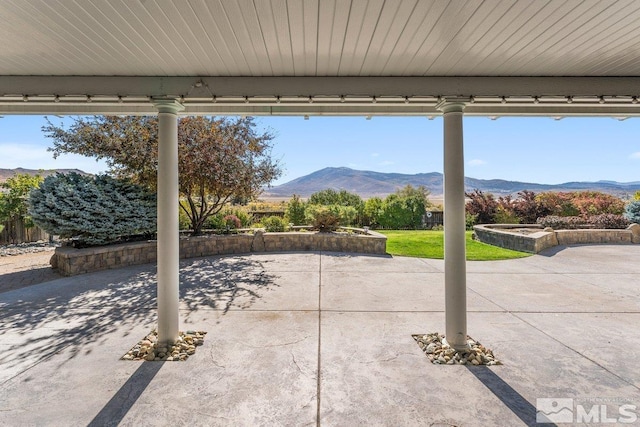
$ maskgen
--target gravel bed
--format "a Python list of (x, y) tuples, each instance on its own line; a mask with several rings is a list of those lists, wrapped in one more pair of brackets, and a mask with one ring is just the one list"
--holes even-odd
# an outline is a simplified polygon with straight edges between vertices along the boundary
[(462, 351), (458, 351), (443, 342), (445, 336), (436, 332), (424, 335), (412, 335), (420, 347), (425, 353), (431, 362), (435, 364), (444, 364), (451, 365), (455, 364), (466, 365), (485, 365), (490, 366), (503, 364), (495, 358), (493, 351), (485, 347), (467, 335), (469, 350)]
[(47, 241), (38, 241), (34, 242), (4, 245), (0, 246), (0, 256), (13, 256), (34, 253), (36, 253), (55, 250), (56, 247), (60, 246), (60, 242), (55, 242), (51, 243)]
[(138, 343), (128, 352), (120, 360), (153, 361), (185, 361), (189, 356), (194, 354), (197, 346), (201, 346), (204, 341), (204, 336), (207, 332), (199, 331), (192, 331), (180, 332), (177, 342), (171, 346), (157, 344), (157, 331), (154, 330)]

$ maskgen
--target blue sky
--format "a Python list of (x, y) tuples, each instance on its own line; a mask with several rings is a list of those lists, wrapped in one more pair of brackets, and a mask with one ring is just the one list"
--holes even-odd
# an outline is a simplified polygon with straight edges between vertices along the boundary
[[(465, 176), (490, 180), (494, 178), (552, 184), (573, 181), (613, 180), (623, 182), (640, 181), (640, 118), (618, 121), (611, 118), (565, 118), (559, 121), (548, 118), (500, 118), (496, 120), (480, 117), (465, 117)], [(282, 163), (286, 173), (274, 184), (279, 184), (328, 166), (346, 166), (356, 169), (403, 173), (442, 172), (442, 118), (428, 119), (424, 117), (374, 117), (370, 120), (360, 117), (312, 117), (308, 120), (298, 117), (257, 117), (260, 127), (272, 129), (276, 136), (273, 153)], [(76, 168), (95, 173), (106, 170), (106, 166), (92, 159), (71, 155), (62, 156), (55, 161), (47, 149), (52, 143), (43, 135), (41, 128), (46, 122), (43, 116), (4, 116), (0, 121), (0, 168), (24, 167), (33, 169)], [(70, 116), (62, 119), (52, 116), (52, 121), (70, 124), (73, 120)]]

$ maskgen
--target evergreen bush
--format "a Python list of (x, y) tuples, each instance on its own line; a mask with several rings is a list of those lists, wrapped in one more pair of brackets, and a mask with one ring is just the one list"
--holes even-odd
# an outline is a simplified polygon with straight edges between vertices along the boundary
[(49, 233), (71, 240), (75, 246), (87, 246), (102, 245), (121, 241), (135, 235), (150, 235), (156, 232), (156, 196), (139, 186), (103, 175), (93, 177), (80, 175), (75, 173), (53, 175), (46, 178), (39, 187), (30, 193), (29, 212), (33, 219), (34, 223)]
[(640, 200), (633, 200), (626, 205), (624, 214), (625, 218), (629, 220), (630, 222), (640, 224)]
[(263, 226), (267, 232), (284, 232), (288, 226), (287, 222), (283, 217), (275, 216), (271, 216), (263, 218), (262, 223)]

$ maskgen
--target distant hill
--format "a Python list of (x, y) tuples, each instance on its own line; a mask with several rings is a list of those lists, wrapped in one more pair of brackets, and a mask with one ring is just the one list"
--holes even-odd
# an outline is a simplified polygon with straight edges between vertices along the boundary
[[(315, 192), (329, 188), (337, 190), (343, 189), (360, 195), (365, 198), (376, 196), (385, 196), (408, 184), (415, 186), (424, 186), (430, 190), (432, 195), (438, 196), (443, 194), (443, 175), (437, 172), (412, 174), (386, 173), (356, 170), (345, 167), (328, 167), (278, 186), (273, 187), (265, 191), (264, 195), (274, 197), (289, 197), (294, 193), (306, 198)], [(467, 191), (477, 189), (499, 195), (514, 194), (523, 190), (529, 190), (537, 192), (546, 191), (565, 191), (588, 190), (600, 191), (621, 196), (629, 195), (640, 189), (640, 182), (620, 183), (613, 181), (583, 182), (571, 182), (555, 185), (540, 184), (496, 179), (486, 180), (465, 177), (465, 187)]]
[(0, 182), (4, 182), (9, 178), (17, 174), (25, 174), (34, 175), (39, 174), (44, 177), (55, 174), (59, 172), (64, 174), (65, 173), (75, 172), (82, 175), (92, 175), (90, 174), (78, 169), (58, 169), (40, 170), (20, 168), (13, 169), (0, 169)]

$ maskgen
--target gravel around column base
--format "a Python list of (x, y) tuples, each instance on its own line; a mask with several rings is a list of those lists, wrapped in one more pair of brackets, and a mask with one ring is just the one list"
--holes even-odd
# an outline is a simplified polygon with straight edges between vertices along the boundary
[(179, 332), (179, 338), (173, 346), (159, 345), (157, 341), (157, 331), (154, 330), (137, 344), (121, 358), (121, 360), (136, 361), (183, 361), (187, 360), (189, 356), (194, 354), (197, 346), (201, 346), (204, 341), (204, 335), (207, 333), (203, 331), (195, 331)]
[(456, 364), (463, 365), (475, 365), (473, 366), (485, 365), (489, 366), (502, 364), (494, 355), (492, 350), (485, 347), (475, 340), (468, 336), (467, 338), (470, 349), (463, 351), (458, 351), (443, 343), (444, 335), (440, 334), (436, 332), (423, 335), (412, 335), (418, 344), (433, 364), (443, 364), (452, 365)]

